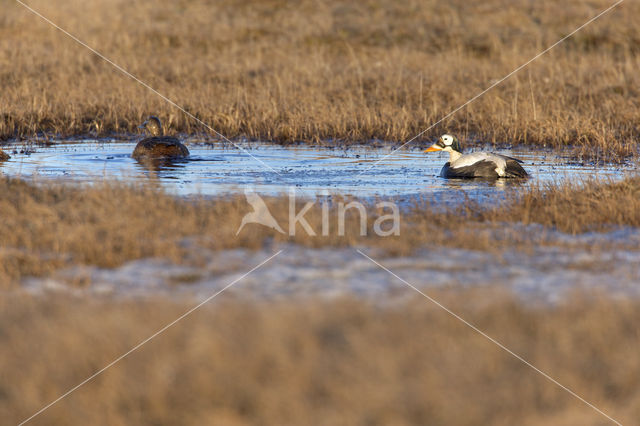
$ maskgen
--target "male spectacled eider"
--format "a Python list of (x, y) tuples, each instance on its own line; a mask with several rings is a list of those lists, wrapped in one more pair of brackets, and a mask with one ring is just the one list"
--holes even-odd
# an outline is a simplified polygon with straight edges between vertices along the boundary
[(136, 146), (131, 156), (136, 159), (169, 158), (183, 158), (189, 156), (189, 151), (185, 145), (180, 142), (176, 137), (164, 136), (163, 128), (159, 118), (151, 116), (138, 128), (145, 129), (151, 136), (140, 141)]
[(521, 165), (522, 161), (514, 158), (498, 154), (482, 152), (478, 152), (467, 154), (462, 154), (462, 150), (457, 137), (446, 134), (441, 136), (437, 142), (423, 152), (444, 151), (449, 153), (449, 161), (444, 166), (441, 171), (441, 176), (445, 178), (488, 178), (492, 179), (503, 178), (525, 178), (529, 176)]

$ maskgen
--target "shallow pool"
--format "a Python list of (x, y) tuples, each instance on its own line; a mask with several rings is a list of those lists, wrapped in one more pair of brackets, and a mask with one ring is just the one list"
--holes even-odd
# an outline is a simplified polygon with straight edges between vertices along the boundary
[(287, 147), (258, 143), (242, 143), (242, 149), (227, 145), (189, 142), (190, 159), (163, 164), (141, 164), (129, 156), (136, 144), (111, 141), (84, 140), (72, 142), (62, 142), (51, 146), (33, 147), (17, 144), (2, 147), (13, 156), (10, 160), (0, 164), (0, 173), (14, 177), (48, 179), (67, 182), (90, 183), (106, 179), (126, 181), (154, 180), (161, 183), (168, 191), (180, 195), (200, 195), (215, 196), (241, 192), (248, 186), (261, 194), (276, 195), (288, 192), (292, 186), (300, 196), (314, 196), (327, 192), (364, 197), (379, 196), (409, 197), (417, 195), (432, 197), (437, 201), (461, 199), (467, 196), (477, 199), (491, 199), (510, 187), (520, 187), (539, 182), (561, 181), (566, 179), (579, 180), (591, 177), (621, 178), (634, 169), (631, 165), (612, 165), (598, 166), (570, 161), (568, 157), (547, 151), (515, 149), (494, 151), (522, 159), (532, 178), (525, 182), (510, 180), (487, 181), (469, 180), (447, 180), (439, 177), (439, 171), (448, 158), (447, 153), (426, 154), (419, 150), (402, 150), (391, 154), (392, 147), (379, 148), (353, 147), (346, 149), (335, 149), (304, 146)]

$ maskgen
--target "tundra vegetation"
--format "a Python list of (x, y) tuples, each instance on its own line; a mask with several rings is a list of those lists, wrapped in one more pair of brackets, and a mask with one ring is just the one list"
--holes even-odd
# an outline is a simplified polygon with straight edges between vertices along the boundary
[[(63, 1), (31, 0), (31, 6), (229, 138), (245, 138), (286, 143), (302, 141), (331, 144), (345, 142), (406, 141), (612, 4), (605, 0), (574, 0), (567, 2), (518, 0), (393, 2), (388, 0), (348, 1), (186, 1), (130, 2), (121, 0)], [(460, 135), (462, 140), (550, 147), (572, 147), (577, 155), (615, 160), (636, 154), (640, 128), (640, 73), (640, 30), (635, 19), (640, 13), (639, 2), (625, 2), (424, 135), (417, 142), (430, 140), (446, 131)], [(5, 2), (0, 23), (0, 134), (3, 138), (82, 135), (102, 136), (135, 132), (138, 124), (151, 112), (163, 117), (172, 133), (206, 134), (210, 131), (16, 3)]]

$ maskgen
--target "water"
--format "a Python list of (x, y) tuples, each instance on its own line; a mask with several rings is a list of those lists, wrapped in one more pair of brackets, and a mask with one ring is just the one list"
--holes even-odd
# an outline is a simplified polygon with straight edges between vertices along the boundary
[(438, 201), (453, 199), (464, 199), (461, 194), (477, 199), (491, 199), (509, 187), (530, 185), (537, 182), (561, 181), (565, 179), (578, 180), (593, 177), (621, 178), (632, 170), (630, 166), (596, 166), (568, 161), (566, 157), (549, 152), (519, 149), (494, 151), (522, 159), (532, 178), (525, 182), (510, 180), (487, 181), (471, 180), (447, 180), (439, 177), (439, 172), (449, 155), (441, 153), (426, 154), (419, 150), (401, 150), (387, 157), (393, 148), (368, 148), (330, 149), (305, 146), (287, 147), (257, 143), (246, 143), (241, 146), (250, 154), (229, 145), (190, 143), (191, 158), (153, 167), (141, 164), (130, 157), (135, 144), (109, 141), (84, 140), (79, 142), (66, 142), (46, 147), (34, 147), (33, 152), (19, 153), (25, 148), (20, 145), (4, 146), (5, 151), (12, 154), (12, 159), (0, 164), (0, 173), (14, 177), (48, 179), (65, 182), (90, 183), (107, 179), (124, 181), (157, 180), (170, 192), (183, 196), (196, 195), (216, 196), (241, 192), (247, 186), (264, 195), (278, 195), (288, 192), (290, 187), (296, 187), (296, 195), (313, 197), (326, 191), (362, 197), (383, 196), (401, 197), (420, 195), (428, 195)]

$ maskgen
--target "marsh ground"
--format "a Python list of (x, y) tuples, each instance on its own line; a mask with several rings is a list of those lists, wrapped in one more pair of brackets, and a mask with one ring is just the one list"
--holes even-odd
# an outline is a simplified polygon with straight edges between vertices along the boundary
[[(593, 182), (533, 187), (520, 193), (514, 193), (500, 204), (488, 206), (470, 202), (446, 209), (432, 204), (430, 200), (417, 200), (402, 213), (400, 235), (381, 237), (372, 232), (360, 237), (361, 218), (356, 211), (346, 211), (343, 236), (338, 231), (339, 222), (332, 221), (327, 235), (310, 236), (299, 223), (295, 236), (290, 236), (259, 225), (253, 225), (236, 235), (244, 215), (252, 210), (243, 196), (209, 199), (182, 199), (169, 195), (154, 185), (127, 185), (115, 182), (81, 187), (49, 183), (38, 185), (17, 179), (1, 178), (0, 183), (0, 213), (3, 219), (0, 235), (3, 247), (0, 253), (0, 284), (5, 288), (15, 287), (23, 277), (46, 275), (62, 267), (78, 264), (114, 267), (135, 259), (158, 257), (180, 263), (192, 247), (186, 241), (207, 250), (220, 250), (240, 247), (254, 249), (285, 243), (299, 244), (311, 247), (377, 247), (392, 255), (408, 254), (419, 248), (451, 247), (499, 253), (514, 249), (526, 250), (545, 245), (568, 249), (572, 245), (604, 250), (614, 248), (637, 250), (636, 242), (623, 238), (615, 240), (599, 239), (585, 241), (557, 238), (558, 231), (569, 236), (592, 232), (606, 232), (640, 227), (640, 178), (631, 178), (618, 182)], [(272, 197), (265, 200), (273, 216), (280, 219), (289, 217), (290, 201), (288, 197)], [(371, 231), (376, 219), (390, 212), (370, 204), (364, 226)], [(304, 217), (315, 230), (322, 229), (323, 215), (322, 209), (311, 209)], [(539, 224), (541, 228), (526, 229), (528, 224)], [(297, 212), (307, 201), (298, 200)], [(332, 211), (339, 207), (336, 198)]]
[[(505, 267), (516, 281), (539, 252), (552, 253), (538, 269), (559, 264), (574, 277), (599, 276), (636, 286), (640, 203), (640, 179), (535, 185), (511, 194), (502, 204), (484, 205), (472, 201), (444, 209), (426, 200), (405, 207), (401, 235), (392, 237), (360, 236), (357, 216), (347, 215), (346, 234), (311, 238), (300, 228), (293, 238), (256, 226), (234, 235), (248, 207), (244, 197), (178, 199), (154, 184), (126, 184), (111, 181), (74, 185), (1, 176), (0, 191), (0, 417), (17, 424), (193, 306), (193, 299), (174, 297), (181, 288), (196, 287), (202, 277), (188, 268), (208, 268), (213, 258), (230, 267), (225, 254), (237, 249), (246, 257), (281, 248), (303, 247), (309, 258), (335, 248), (334, 256), (362, 246), (398, 263), (429, 251), (432, 270), (455, 279), (458, 267), (438, 265), (437, 255), (458, 252), (448, 260), (492, 265), (502, 275), (501, 262), (518, 259)], [(122, 0), (66, 1), (32, 0), (30, 5), (230, 138), (335, 145), (406, 141), (610, 5), (605, 0), (452, 2), (371, 0), (366, 2), (204, 1), (127, 2)], [(345, 293), (329, 297), (250, 299), (231, 292), (221, 296), (33, 420), (34, 424), (491, 424), (609, 424), (607, 419), (422, 298), (364, 298)], [(568, 149), (581, 158), (618, 161), (636, 155), (640, 119), (638, 2), (626, 2), (519, 73), (418, 138), (418, 146), (446, 131), (458, 134), (467, 145), (490, 143)], [(113, 136), (129, 140), (142, 119), (152, 113), (162, 116), (170, 132), (219, 139), (208, 131), (14, 2), (0, 0), (0, 138), (36, 143), (57, 137)], [(552, 303), (537, 303), (498, 285), (466, 289), (447, 279), (428, 293), (622, 423), (632, 424), (640, 415), (638, 299), (606, 292), (569, 293)], [(169, 277), (170, 292), (137, 298), (91, 293), (97, 271), (111, 275), (137, 261), (186, 268)], [(289, 200), (272, 196), (265, 201), (276, 217), (287, 217)], [(72, 290), (47, 292), (25, 284), (52, 279)], [(323, 218), (313, 210), (305, 217), (317, 230)], [(367, 228), (381, 212), (369, 205)], [(610, 261), (612, 253), (624, 253), (617, 263)], [(294, 284), (306, 283), (303, 270)]]
[[(482, 338), (406, 287), (395, 288), (393, 299), (380, 294), (370, 299), (346, 292), (331, 296), (288, 297), (294, 287), (313, 282), (302, 275), (292, 282), (282, 273), (263, 275), (264, 285), (284, 288), (284, 297), (246, 297), (231, 290), (179, 325), (35, 419), (34, 424), (84, 424), (88, 419), (99, 424), (153, 423), (296, 424), (320, 421), (335, 424), (412, 424), (428, 422), (435, 424), (606, 424), (606, 419)], [(540, 248), (549, 247), (568, 257), (580, 253), (567, 270), (604, 276), (603, 283), (618, 276), (607, 271), (614, 263), (605, 256), (618, 249), (637, 257), (637, 240), (624, 237), (626, 229), (638, 228), (638, 179), (536, 188), (523, 192), (505, 208), (470, 204), (448, 211), (434, 210), (426, 203), (406, 212), (403, 234), (392, 238), (359, 237), (356, 217), (348, 216), (345, 237), (309, 238), (302, 231), (291, 239), (255, 226), (236, 237), (236, 224), (248, 210), (244, 198), (185, 200), (168, 195), (156, 186), (108, 183), (82, 187), (50, 183), (34, 184), (3, 177), (0, 206), (3, 219), (0, 279), (3, 285), (0, 341), (7, 350), (2, 351), (0, 412), (4, 418), (19, 422), (194, 305), (194, 297), (175, 297), (181, 288), (193, 286), (203, 277), (184, 272), (171, 277), (169, 293), (147, 292), (142, 299), (124, 291), (124, 297), (63, 291), (26, 293), (19, 289), (30, 277), (57, 278), (59, 273), (88, 264), (112, 269), (135, 259), (166, 259), (171, 265), (202, 266), (218, 255), (226, 268), (232, 263), (221, 254), (232, 248), (274, 250), (281, 245), (309, 246), (311, 257), (331, 248), (370, 247), (391, 257), (447, 246), (500, 257), (518, 253), (527, 261)], [(588, 294), (570, 291), (551, 305), (513, 296), (508, 288), (497, 286), (464, 289), (452, 280), (428, 292), (621, 422), (636, 418), (640, 409), (635, 359), (639, 339), (636, 298), (613, 297), (605, 285)], [(80, 268), (63, 283), (70, 289), (91, 290), (97, 283)], [(265, 200), (276, 216), (288, 211), (288, 199), (272, 198)], [(607, 239), (597, 236), (616, 229), (622, 238)], [(322, 217), (312, 212), (307, 219), (317, 228)], [(402, 258), (390, 267), (403, 274)], [(358, 286), (380, 285), (364, 277)], [(622, 278), (636, 272), (616, 268)], [(247, 292), (261, 285), (249, 280)], [(438, 272), (448, 274), (443, 264)]]

